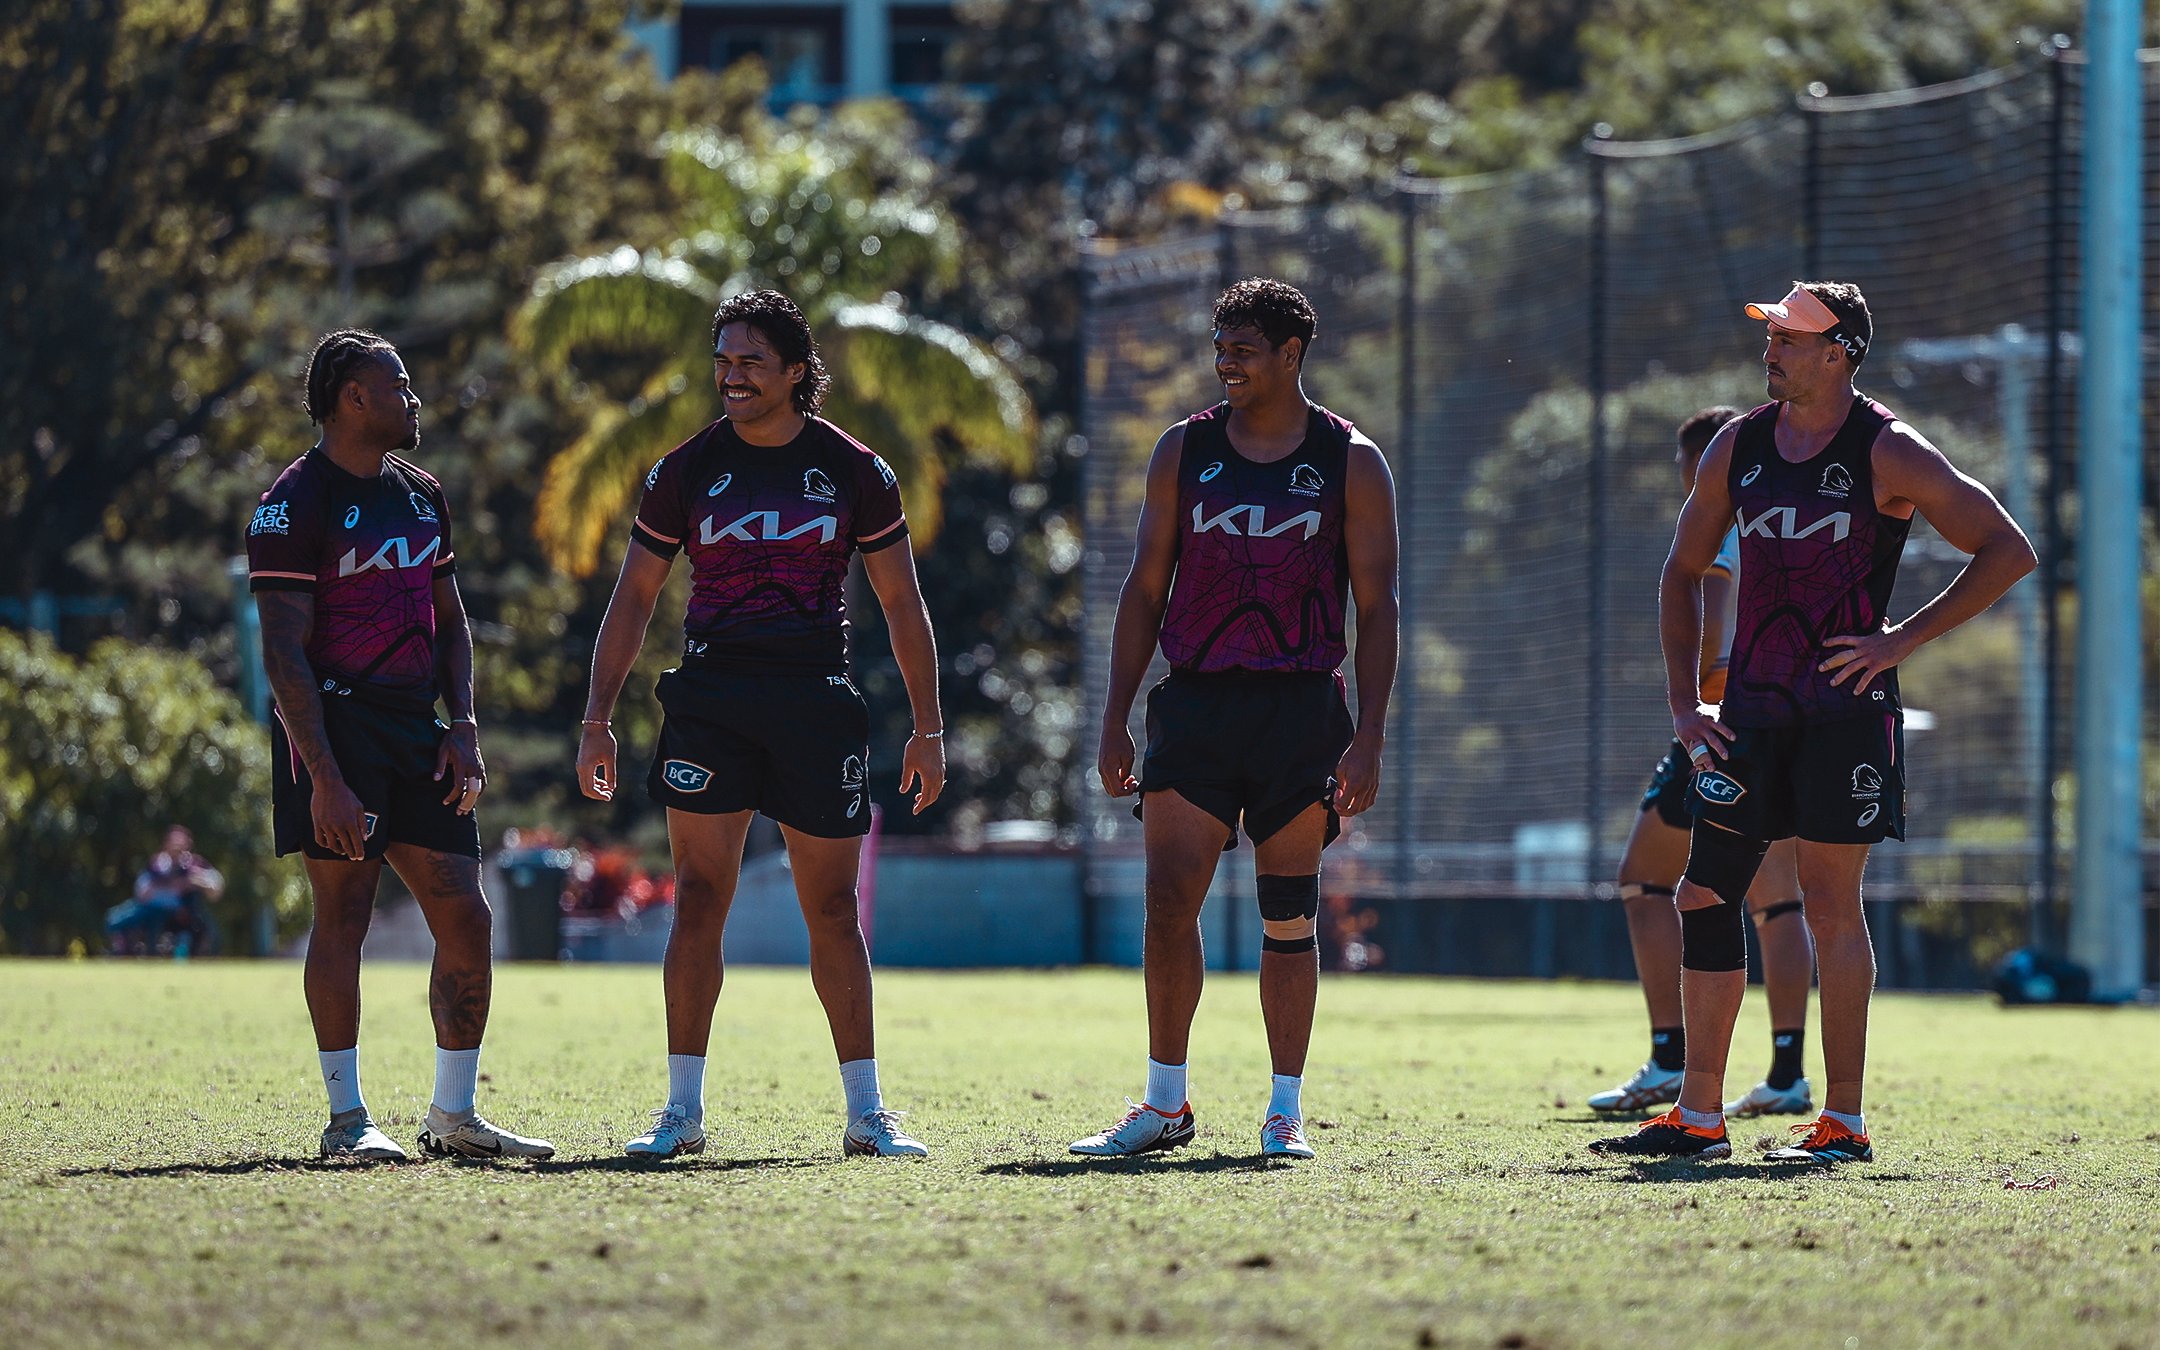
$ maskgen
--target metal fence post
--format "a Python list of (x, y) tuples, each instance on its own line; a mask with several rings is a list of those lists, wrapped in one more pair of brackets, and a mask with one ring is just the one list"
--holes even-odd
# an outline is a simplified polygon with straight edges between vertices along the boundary
[(1600, 841), (1605, 727), (1605, 681), (1597, 674), (1596, 663), (1607, 651), (1609, 618), (1606, 601), (1607, 434), (1606, 423), (1607, 369), (1605, 347), (1609, 214), (1606, 159), (1596, 144), (1612, 136), (1610, 125), (1599, 123), (1586, 146), (1592, 211), (1589, 257), (1588, 338), (1588, 377), (1590, 400), (1588, 499), (1589, 668), (1586, 680), (1587, 755), (1584, 805), (1586, 821), (1585, 884), (1592, 892), (1601, 884), (1603, 873)]
[(1403, 527), (1416, 519), (1419, 449), (1417, 383), (1417, 264), (1418, 195), (1397, 187), (1401, 219), (1402, 268), (1399, 307), (1399, 408), (1397, 472), (1398, 492), (1398, 618), (1399, 646), (1396, 723), (1401, 771), (1396, 786), (1397, 896), (1406, 901), (1411, 895), (1415, 877), (1415, 785), (1411, 775), (1418, 761), (1418, 663), (1416, 659), (1416, 558), (1422, 531)]
[(2041, 514), (2041, 578), (2043, 610), (2043, 681), (2040, 777), (2033, 821), (2038, 863), (2038, 884), (2028, 923), (2028, 944), (2039, 950), (2059, 951), (2063, 941), (2057, 907), (2057, 862), (2059, 846), (2054, 786), (2059, 774), (2059, 711), (2058, 684), (2061, 661), (2061, 591), (2064, 551), (2060, 495), (2067, 486), (2062, 427), (2063, 284), (2065, 271), (2065, 214), (2066, 102), (2068, 37), (2057, 33), (2048, 46), (2050, 154), (2048, 171), (2045, 280), (2046, 328), (2043, 454), (2047, 472)]

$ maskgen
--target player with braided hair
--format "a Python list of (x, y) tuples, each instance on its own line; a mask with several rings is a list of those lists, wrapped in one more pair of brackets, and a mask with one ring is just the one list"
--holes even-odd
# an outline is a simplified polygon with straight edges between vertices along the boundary
[(417, 898), (437, 943), (429, 995), (437, 1037), (436, 1087), (419, 1142), (426, 1152), (477, 1157), (549, 1157), (554, 1146), (495, 1127), (474, 1110), (479, 1049), (491, 1002), (491, 915), (481, 889), (476, 805), (486, 781), (474, 712), (472, 636), (454, 574), (450, 513), (440, 483), (406, 458), (419, 444), (421, 401), (394, 346), (376, 334), (350, 328), (323, 336), (307, 363), (304, 410), (323, 429), (319, 443), (285, 469), (261, 499), (247, 528), (250, 580), (261, 618), (265, 663), (273, 690), (273, 813), (276, 851), (302, 853), (315, 907), (304, 981), (332, 1116), (320, 1139), (322, 1155), (393, 1161), (407, 1156), (372, 1120), (359, 1091), (357, 1053), (360, 954), (385, 861)]

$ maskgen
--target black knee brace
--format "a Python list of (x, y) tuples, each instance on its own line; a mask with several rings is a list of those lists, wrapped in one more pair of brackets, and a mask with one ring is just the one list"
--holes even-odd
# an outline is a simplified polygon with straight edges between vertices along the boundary
[(1769, 847), (1768, 841), (1750, 839), (1725, 829), (1698, 822), (1692, 831), (1690, 852), (1685, 872), (1687, 880), (1712, 892), (1735, 906), (1741, 905)]
[(1679, 916), (1682, 930), (1682, 965), (1684, 969), (1705, 972), (1728, 972), (1745, 970), (1745, 921), (1743, 906), (1727, 900), (1714, 905), (1681, 911)]
[(1758, 927), (1785, 914), (1802, 911), (1805, 905), (1802, 900), (1795, 899), (1780, 902), (1763, 908), (1755, 913), (1755, 921)]
[(1264, 924), (1263, 951), (1297, 954), (1317, 949), (1316, 921), (1319, 904), (1319, 876), (1314, 874), (1305, 876), (1260, 875), (1256, 880), (1258, 908)]

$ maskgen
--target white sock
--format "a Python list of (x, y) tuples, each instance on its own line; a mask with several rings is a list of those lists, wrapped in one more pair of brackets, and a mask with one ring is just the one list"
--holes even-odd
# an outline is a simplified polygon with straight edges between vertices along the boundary
[(1856, 1135), (1865, 1135), (1864, 1113), (1845, 1114), (1825, 1109), (1820, 1114), (1842, 1125)]
[(701, 1124), (704, 1113), (703, 1085), (706, 1057), (701, 1055), (685, 1055), (669, 1054), (668, 1059), (669, 1088), (667, 1104), (668, 1109), (682, 1113), (692, 1121)]
[(479, 1047), (463, 1050), (452, 1050), (438, 1047), (436, 1051), (436, 1073), (432, 1104), (446, 1115), (456, 1117), (472, 1112), (474, 1108), (480, 1051)]
[(363, 1106), (357, 1061), (357, 1046), (341, 1051), (318, 1051), (318, 1057), (329, 1100), (330, 1111), (333, 1116)]
[(1149, 1058), (1148, 1063), (1147, 1084), (1144, 1101), (1147, 1106), (1166, 1114), (1181, 1111), (1187, 1104), (1187, 1064), (1166, 1065)]
[(1301, 1091), (1302, 1077), (1277, 1074), (1272, 1076), (1272, 1092), (1267, 1115), (1272, 1116), (1279, 1115), (1302, 1121)]
[(1678, 1109), (1683, 1123), (1696, 1128), (1704, 1129), (1720, 1126), (1723, 1121), (1722, 1111), (1696, 1111), (1683, 1106)]
[(865, 1113), (882, 1109), (882, 1096), (879, 1085), (877, 1064), (873, 1057), (840, 1063), (839, 1069), (846, 1099), (846, 1110), (849, 1121), (859, 1120)]

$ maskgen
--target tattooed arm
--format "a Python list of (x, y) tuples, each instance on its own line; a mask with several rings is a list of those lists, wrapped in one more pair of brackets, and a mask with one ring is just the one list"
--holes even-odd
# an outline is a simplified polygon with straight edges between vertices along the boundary
[(319, 845), (348, 858), (360, 859), (365, 853), (365, 829), (362, 806), (346, 784), (328, 742), (320, 697), (306, 652), (314, 616), (314, 596), (308, 592), (267, 589), (255, 595), (261, 626), (266, 669), (287, 737), (312, 780), (311, 806), (315, 840)]
[(437, 639), (437, 677), (443, 700), (451, 716), (451, 726), (438, 749), (435, 779), (449, 781), (444, 803), (457, 803), (459, 814), (471, 814), (486, 783), (486, 772), (479, 748), (474, 696), (474, 650), (470, 624), (454, 574), (447, 571), (435, 577), (433, 584)]

